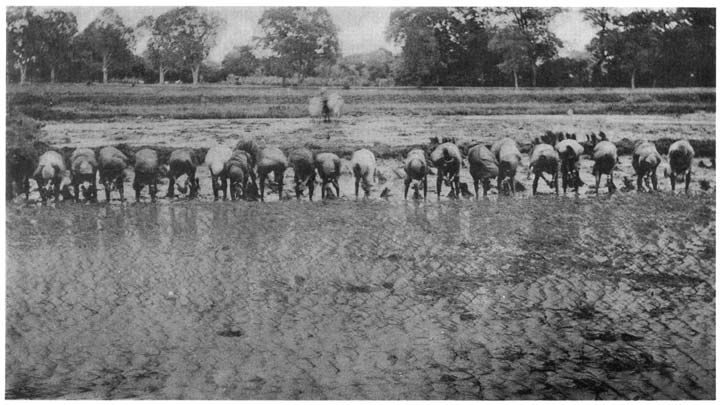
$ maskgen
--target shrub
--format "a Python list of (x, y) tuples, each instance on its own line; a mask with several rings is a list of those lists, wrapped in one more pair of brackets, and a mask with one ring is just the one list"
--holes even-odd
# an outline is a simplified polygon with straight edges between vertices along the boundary
[(44, 132), (41, 128), (45, 125), (38, 121), (18, 111), (10, 111), (6, 117), (6, 146), (7, 148), (34, 144), (39, 142)]

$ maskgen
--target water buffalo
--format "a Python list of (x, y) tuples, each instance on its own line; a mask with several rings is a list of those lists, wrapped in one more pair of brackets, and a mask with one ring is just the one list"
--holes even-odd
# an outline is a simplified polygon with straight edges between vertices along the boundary
[(271, 172), (274, 174), (274, 178), (278, 185), (278, 191), (279, 199), (282, 200), (282, 196), (284, 177), (284, 173), (287, 167), (287, 159), (282, 151), (276, 147), (266, 147), (259, 150), (256, 163), (257, 167), (257, 172), (259, 180), (260, 201), (264, 201), (264, 196), (265, 180)]
[(366, 149), (360, 149), (360, 150), (353, 152), (351, 159), (351, 168), (355, 178), (355, 195), (357, 199), (359, 195), (359, 188), (361, 180), (363, 184), (362, 187), (365, 193), (365, 198), (369, 197), (372, 185), (377, 176), (376, 169), (376, 163), (374, 155), (372, 152)]
[(159, 177), (164, 174), (165, 170), (160, 166), (157, 152), (151, 149), (144, 148), (138, 151), (135, 155), (134, 177), (133, 186), (135, 193), (136, 201), (140, 201), (140, 193), (144, 186), (148, 185), (152, 203), (156, 201), (157, 185)]
[(332, 153), (319, 153), (315, 159), (315, 165), (318, 173), (322, 181), (321, 194), (321, 198), (325, 199), (328, 193), (327, 187), (330, 183), (335, 187), (337, 197), (340, 196), (338, 181), (341, 173), (341, 161), (339, 157)]
[(566, 139), (556, 144), (555, 148), (558, 153), (560, 161), (560, 170), (562, 174), (563, 188), (564, 194), (565, 194), (569, 184), (573, 187), (575, 192), (578, 193), (581, 183), (579, 175), (579, 165), (580, 157), (584, 152), (584, 147), (577, 141), (573, 139)]
[(199, 180), (195, 175), (198, 164), (197, 159), (192, 150), (187, 148), (174, 150), (170, 156), (168, 162), (168, 174), (169, 182), (167, 194), (167, 198), (171, 199), (174, 198), (174, 188), (176, 179), (182, 175), (186, 175), (185, 186), (178, 185), (178, 190), (182, 193), (186, 193), (189, 186), (189, 197), (192, 198), (197, 195), (199, 188)]
[(235, 150), (224, 166), (224, 172), (229, 180), (230, 186), (230, 196), (233, 201), (242, 197), (246, 199), (255, 199), (257, 194), (256, 177), (251, 165), (252, 158), (249, 153), (243, 150)]
[(469, 170), (473, 180), (476, 198), (478, 198), (479, 182), (482, 181), (483, 187), (483, 195), (487, 197), (487, 193), (490, 188), (490, 179), (499, 176), (499, 169), (497, 160), (490, 150), (485, 145), (476, 145), (469, 149), (468, 154), (468, 158)]
[(632, 164), (637, 176), (637, 188), (638, 192), (643, 190), (642, 182), (649, 176), (652, 182), (653, 191), (658, 191), (657, 180), (657, 176), (656, 172), (657, 168), (661, 162), (661, 157), (653, 143), (645, 141), (638, 141), (635, 146), (632, 159)]
[(218, 145), (208, 150), (208, 151), (205, 157), (205, 162), (208, 167), (210, 172), (214, 198), (216, 202), (219, 198), (219, 190), (222, 190), (224, 200), (227, 200), (227, 176), (225, 172), (225, 166), (227, 162), (231, 157), (233, 152), (229, 147), (222, 145)]
[(411, 182), (414, 180), (421, 182), (423, 186), (423, 198), (427, 199), (427, 177), (429, 170), (426, 158), (425, 153), (422, 149), (413, 149), (408, 154), (405, 163), (404, 169), (406, 174), (404, 182), (404, 198), (407, 199), (407, 195)]
[(79, 148), (72, 152), (70, 160), (71, 164), (72, 182), (75, 196), (75, 202), (79, 201), (81, 184), (85, 182), (90, 183), (86, 193), (84, 188), (83, 190), (86, 200), (97, 202), (97, 181), (98, 163), (95, 157), (95, 152), (87, 148)]
[(491, 151), (497, 160), (499, 165), (499, 171), (497, 179), (497, 183), (498, 191), (502, 190), (502, 181), (507, 178), (509, 180), (511, 193), (515, 195), (515, 175), (521, 160), (521, 156), (516, 142), (510, 138), (505, 138), (495, 142), (492, 146)]
[(599, 196), (599, 187), (602, 173), (608, 176), (608, 192), (611, 193), (616, 189), (613, 180), (613, 171), (617, 163), (618, 157), (616, 145), (609, 141), (601, 141), (595, 145), (593, 152), (593, 160), (595, 161), (592, 172), (596, 180), (596, 191)]
[(691, 179), (691, 174), (692, 162), (694, 155), (694, 149), (687, 140), (680, 140), (675, 142), (669, 147), (668, 156), (669, 158), (670, 172), (665, 174), (670, 177), (671, 183), (671, 188), (674, 193), (675, 190), (676, 176), (685, 173), (685, 193), (689, 193), (689, 187)]
[(112, 185), (114, 183), (120, 195), (120, 200), (124, 202), (124, 189), (125, 171), (129, 163), (128, 157), (115, 147), (109, 146), (101, 148), (98, 154), (98, 169), (100, 177), (100, 183), (104, 186), (106, 201), (110, 203), (110, 196)]
[(289, 152), (288, 159), (290, 165), (294, 171), (295, 191), (297, 199), (300, 199), (303, 192), (303, 188), (307, 185), (310, 201), (312, 201), (314, 192), (316, 175), (315, 168), (315, 161), (312, 152), (305, 148), (299, 148)]
[(37, 167), (33, 175), (33, 177), (37, 183), (42, 202), (45, 204), (49, 196), (53, 195), (57, 203), (62, 192), (64, 201), (70, 199), (69, 187), (71, 184), (70, 173), (66, 168), (65, 162), (61, 154), (55, 151), (48, 151), (40, 156)]
[(456, 196), (460, 195), (459, 184), (459, 173), (462, 162), (462, 156), (459, 149), (455, 143), (449, 142), (445, 142), (436, 147), (431, 153), (430, 158), (437, 170), (436, 189), (438, 197), (440, 196), (443, 181), (451, 187), (451, 194)]
[[(557, 195), (559, 194), (558, 175), (559, 157), (557, 152), (550, 144), (537, 144), (531, 149), (529, 166), (530, 172), (534, 174), (534, 178), (532, 188), (533, 195), (536, 195), (538, 183), (541, 177), (551, 188), (554, 187)], [(552, 179), (549, 183), (543, 176), (543, 172), (552, 175)]]

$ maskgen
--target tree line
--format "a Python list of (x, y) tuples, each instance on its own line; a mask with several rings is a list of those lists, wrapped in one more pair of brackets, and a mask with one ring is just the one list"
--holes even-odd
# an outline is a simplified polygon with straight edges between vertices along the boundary
[[(254, 39), (254, 45), (235, 46), (218, 65), (207, 60), (210, 50), (215, 46), (219, 32), (228, 22), (193, 7), (175, 8), (157, 17), (147, 16), (134, 26), (127, 25), (112, 8), (107, 8), (80, 33), (73, 13), (54, 9), (39, 13), (31, 7), (8, 7), (7, 12), (7, 80), (23, 83), (30, 78), (35, 81), (108, 82), (111, 78), (163, 83), (169, 80), (198, 83), (254, 76), (274, 76), (300, 83), (311, 77), (358, 85), (387, 84), (426, 86), (643, 86), (715, 86), (715, 9), (681, 8), (670, 10), (640, 10), (625, 14), (606, 8), (586, 8), (581, 10), (584, 19), (592, 24), (595, 34), (585, 52), (577, 52), (568, 57), (558, 57), (563, 42), (550, 30), (550, 23), (563, 9), (522, 7), (490, 8), (451, 7), (447, 8), (399, 8), (392, 11), (385, 35), (402, 49), (398, 56), (382, 50), (361, 55), (342, 56), (339, 47), (338, 30), (326, 8), (288, 7), (272, 8), (265, 11), (258, 22), (263, 35)], [(132, 50), (140, 39), (148, 41), (143, 55), (135, 55)], [(259, 49), (269, 56), (257, 57)]]

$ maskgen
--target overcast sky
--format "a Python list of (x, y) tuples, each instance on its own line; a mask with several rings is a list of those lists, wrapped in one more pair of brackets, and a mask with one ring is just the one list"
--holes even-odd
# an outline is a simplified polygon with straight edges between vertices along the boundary
[[(340, 47), (343, 55), (373, 51), (379, 48), (385, 48), (396, 54), (400, 51), (399, 47), (385, 40), (384, 33), (392, 8), (366, 7), (328, 7), (328, 11), (339, 30)], [(257, 23), (265, 8), (259, 7), (200, 7), (205, 11), (222, 17), (226, 23), (219, 35), (217, 45), (208, 56), (210, 60), (219, 62), (233, 46), (251, 44), (253, 36), (258, 36), (262, 34)], [(578, 9), (571, 9), (556, 17), (550, 27), (563, 42), (564, 46), (560, 53), (561, 56), (566, 56), (574, 51), (583, 51), (585, 46), (594, 35), (592, 27), (582, 17)], [(115, 7), (115, 9), (127, 24), (134, 26), (143, 16), (149, 15), (158, 16), (173, 7)], [(78, 20), (79, 30), (83, 29), (100, 14), (102, 7), (86, 7), (55, 7), (74, 13)], [(142, 50), (145, 44), (141, 43), (137, 46)], [(42, 11), (48, 7), (36, 7)]]

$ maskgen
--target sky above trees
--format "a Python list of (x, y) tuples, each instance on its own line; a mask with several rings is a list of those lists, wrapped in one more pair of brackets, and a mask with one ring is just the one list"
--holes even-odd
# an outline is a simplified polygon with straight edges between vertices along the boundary
[[(400, 47), (386, 40), (385, 33), (392, 7), (327, 7), (333, 21), (339, 30), (340, 49), (343, 55), (368, 52), (381, 48), (387, 49), (394, 53), (400, 53)], [(227, 23), (218, 35), (217, 44), (209, 53), (209, 60), (219, 62), (234, 46), (251, 44), (253, 36), (263, 36), (258, 21), (264, 12), (264, 7), (199, 7), (200, 10), (222, 17)], [(550, 28), (565, 45), (560, 51), (560, 56), (567, 56), (575, 52), (583, 52), (585, 47), (594, 35), (591, 25), (583, 19), (579, 8), (560, 13), (550, 24)], [(113, 7), (128, 25), (134, 26), (144, 17), (150, 15), (156, 17), (174, 7), (139, 7)], [(54, 8), (72, 12), (77, 17), (78, 28), (81, 32), (87, 25), (101, 13), (103, 7), (36, 7), (40, 12), (45, 9)], [(136, 44), (138, 53), (145, 49), (147, 43), (141, 39)]]

